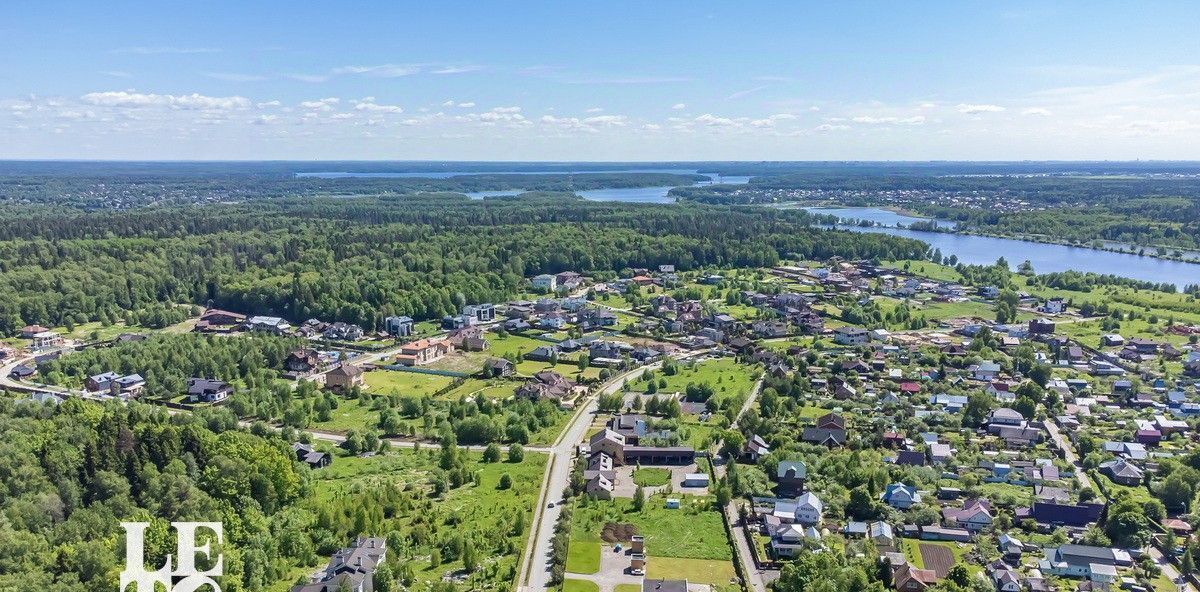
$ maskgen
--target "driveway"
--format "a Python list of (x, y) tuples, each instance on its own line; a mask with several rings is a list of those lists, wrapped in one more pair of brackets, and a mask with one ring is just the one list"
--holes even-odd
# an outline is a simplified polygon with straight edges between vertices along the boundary
[(594, 574), (579, 574), (567, 572), (564, 576), (568, 578), (592, 581), (598, 585), (601, 592), (612, 592), (618, 584), (632, 584), (640, 587), (643, 580), (642, 576), (633, 575), (628, 572), (630, 563), (630, 552), (623, 546), (622, 552), (615, 552), (612, 544), (602, 544), (601, 551), (600, 570)]

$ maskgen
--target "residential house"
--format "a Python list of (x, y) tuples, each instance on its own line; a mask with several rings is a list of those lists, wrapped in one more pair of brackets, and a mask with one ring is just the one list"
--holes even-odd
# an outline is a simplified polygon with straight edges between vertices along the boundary
[(576, 388), (575, 383), (555, 372), (548, 370), (543, 370), (534, 374), (532, 378), (521, 385), (515, 392), (515, 396), (522, 398), (527, 398), (535, 401), (540, 400), (563, 400), (573, 394)]
[(397, 355), (395, 359), (396, 363), (406, 366), (416, 366), (425, 365), (436, 361), (453, 351), (453, 346), (447, 341), (443, 339), (421, 339), (404, 344), (401, 348), (401, 353)]
[(776, 474), (776, 478), (780, 495), (793, 494), (797, 494), (803, 491), (807, 475), (806, 465), (801, 461), (782, 461), (778, 463)]
[(334, 390), (348, 391), (356, 387), (360, 387), (364, 384), (363, 369), (354, 365), (344, 363), (325, 373), (325, 383), (326, 387)]
[(813, 493), (810, 491), (804, 493), (795, 500), (795, 522), (807, 525), (815, 525), (820, 523), (822, 519), (823, 509), (823, 502)]
[(985, 360), (971, 367), (970, 370), (974, 379), (986, 382), (993, 382), (1001, 370), (1001, 366), (993, 361), (989, 361)]
[(544, 292), (554, 292), (557, 288), (557, 280), (556, 276), (548, 274), (541, 274), (532, 278), (531, 282), (533, 289)]
[(386, 540), (382, 538), (359, 536), (352, 546), (337, 551), (331, 558), (324, 570), (315, 575), (310, 583), (293, 586), (289, 592), (372, 592), (374, 588), (373, 578), (375, 570), (386, 558)]
[(1099, 470), (1114, 482), (1122, 485), (1131, 486), (1136, 486), (1141, 484), (1144, 479), (1144, 474), (1142, 470), (1125, 459), (1117, 459), (1100, 463)]
[(801, 439), (806, 442), (819, 444), (832, 447), (844, 445), (847, 437), (845, 419), (839, 415), (831, 413), (818, 418), (816, 425), (804, 428)]
[(905, 561), (900, 564), (892, 566), (892, 587), (899, 592), (921, 592), (937, 583), (938, 579), (935, 571), (927, 569), (919, 569)]
[(502, 358), (490, 358), (485, 362), (484, 369), (484, 374), (488, 377), (494, 378), (509, 377), (514, 373), (515, 369), (514, 364), (509, 360)]
[(412, 336), (414, 329), (414, 320), (407, 316), (390, 316), (385, 319), (384, 326), (385, 332), (389, 335), (396, 338)]
[(861, 327), (845, 326), (834, 329), (834, 340), (836, 344), (851, 346), (863, 345), (869, 342), (869, 334), (867, 330)]
[(882, 501), (895, 508), (904, 510), (920, 503), (922, 497), (920, 492), (914, 487), (900, 483), (895, 483), (887, 486), (884, 493), (880, 495)]
[(310, 349), (299, 349), (291, 352), (288, 356), (284, 363), (285, 370), (295, 373), (307, 373), (312, 371), (317, 368), (320, 363), (319, 355), (317, 351)]
[(756, 434), (750, 437), (746, 442), (743, 449), (743, 458), (751, 462), (757, 462), (759, 458), (770, 453), (769, 445), (759, 436)]
[(961, 527), (973, 532), (977, 532), (992, 525), (994, 513), (994, 509), (989, 500), (982, 498), (974, 498), (966, 501), (962, 508), (955, 508), (947, 507), (942, 509), (943, 519), (947, 526)]
[(195, 403), (199, 402), (212, 403), (218, 403), (226, 399), (233, 394), (234, 388), (229, 384), (223, 381), (212, 379), (192, 377), (187, 380), (187, 392), (189, 401)]
[(243, 325), (246, 321), (246, 316), (241, 314), (210, 308), (205, 311), (200, 317), (193, 329), (198, 332), (221, 333), (225, 333), (233, 331), (237, 327)]
[(989, 412), (987, 416), (987, 423), (990, 425), (999, 425), (1020, 426), (1025, 422), (1024, 417), (1018, 412), (1010, 408), (1004, 407), (1000, 407)]
[(102, 392), (123, 398), (135, 398), (140, 395), (145, 386), (145, 379), (138, 374), (120, 375), (114, 372), (108, 372), (88, 377), (85, 381), (85, 388), (90, 392)]
[[(1097, 567), (1131, 567), (1134, 561), (1128, 552), (1120, 549), (1071, 544), (1067, 544), (1056, 548), (1046, 548), (1045, 553), (1046, 558), (1039, 563), (1039, 568), (1044, 574), (1063, 576), (1089, 578)], [(1110, 569), (1100, 569), (1101, 574), (1111, 573)]]
[(495, 308), (493, 304), (488, 303), (483, 304), (469, 305), (463, 307), (462, 312), (463, 315), (473, 318), (475, 322), (480, 323), (492, 322), (495, 318)]
[(306, 444), (297, 442), (292, 444), (292, 448), (296, 456), (297, 461), (306, 463), (310, 468), (315, 469), (327, 467), (332, 463), (332, 456), (327, 453), (318, 451)]

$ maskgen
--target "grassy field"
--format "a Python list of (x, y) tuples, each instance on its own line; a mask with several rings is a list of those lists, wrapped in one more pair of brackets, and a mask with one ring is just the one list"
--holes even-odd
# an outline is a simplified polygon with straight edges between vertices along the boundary
[(363, 375), (368, 391), (376, 394), (394, 394), (417, 397), (432, 396), (438, 391), (451, 385), (455, 379), (451, 377), (410, 372), (380, 369), (367, 372)]
[(599, 592), (599, 587), (596, 583), (586, 580), (572, 579), (568, 578), (563, 580), (562, 588), (562, 592)]
[(592, 574), (599, 572), (602, 551), (600, 543), (591, 541), (571, 541), (569, 546), (566, 567), (567, 572), (583, 574)]
[(633, 473), (633, 479), (636, 484), (645, 487), (653, 487), (667, 485), (670, 481), (671, 473), (669, 469), (652, 467), (646, 468), (638, 468)]
[[(740, 364), (734, 358), (720, 358), (701, 361), (691, 365), (681, 365), (677, 374), (669, 376), (661, 372), (656, 372), (656, 378), (665, 380), (665, 386), (659, 380), (658, 393), (684, 392), (689, 383), (707, 383), (712, 386), (715, 392), (714, 397), (718, 401), (739, 396), (748, 396), (751, 391), (760, 371), (760, 369)], [(631, 390), (645, 392), (649, 382), (641, 381), (631, 384)]]
[(708, 584), (719, 590), (738, 590), (739, 586), (730, 582), (736, 577), (736, 570), (731, 560), (714, 560), (679, 558), (667, 558), (653, 557), (647, 559), (647, 578), (656, 579), (685, 579), (692, 583), (699, 583)]
[[(434, 524), (445, 524), (453, 516), (456, 521), (454, 529), (468, 536), (510, 538), (512, 551), (500, 554), (484, 553), (489, 558), (484, 562), (497, 564), (497, 574), (505, 574), (516, 568), (518, 557), (532, 525), (532, 511), (539, 492), (541, 478), (547, 461), (546, 455), (527, 451), (521, 463), (481, 463), (481, 453), (466, 453), (467, 470), (478, 475), (478, 485), (468, 484), (450, 491), (433, 503), (397, 508), (395, 515), (388, 516), (382, 536), (393, 530), (408, 534), (413, 518), (419, 513)], [(431, 446), (418, 451), (402, 449), (370, 457), (338, 456), (330, 466), (312, 473), (314, 508), (331, 503), (354, 505), (354, 496), (387, 488), (405, 489), (414, 487), (420, 496), (429, 489), (431, 476), (438, 463), (438, 450)], [(427, 556), (429, 548), (414, 549), (414, 568), (422, 588), (461, 567), (461, 562), (447, 562), (431, 568)], [(526, 515), (525, 528), (521, 533), (511, 534), (512, 517), (518, 512)], [(509, 474), (514, 485), (509, 489), (499, 489), (498, 484), (503, 474)], [(314, 563), (326, 561), (326, 557), (314, 557)]]
[(619, 584), (614, 587), (614, 592), (641, 592), (641, 587), (637, 585), (633, 584)]
[[(658, 495), (648, 498), (642, 512), (632, 511), (632, 500), (593, 501), (577, 507), (572, 520), (572, 540), (599, 542), (601, 529), (609, 522), (634, 524), (645, 539), (647, 555), (653, 558), (665, 557), (730, 561), (732, 556), (719, 512), (712, 509), (712, 498), (708, 496), (691, 496), (672, 494), (672, 498), (681, 499), (681, 509), (667, 509), (665, 505), (666, 495)], [(681, 531), (677, 525), (685, 521), (689, 528)]]

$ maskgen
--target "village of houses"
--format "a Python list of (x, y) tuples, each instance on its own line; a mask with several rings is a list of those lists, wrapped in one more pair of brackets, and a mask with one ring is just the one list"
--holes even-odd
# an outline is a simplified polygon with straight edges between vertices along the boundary
[[(1182, 467), (1199, 459), (1200, 323), (1131, 323), (1135, 334), (1102, 330), (1099, 316), (1085, 317), (1071, 296), (1020, 292), (1015, 320), (991, 321), (1002, 291), (990, 286), (970, 286), (903, 266), (834, 260), (763, 269), (678, 271), (672, 266), (632, 270), (602, 282), (570, 271), (529, 277), (527, 297), (503, 303), (473, 303), (438, 321), (388, 316), (380, 328), (242, 314), (209, 308), (189, 325), (192, 331), (233, 338), (254, 331), (301, 338), (312, 343), (289, 354), (280, 378), (314, 382), (330, 391), (416, 392), (445, 400), (471, 396), (549, 401), (563, 410), (562, 422), (590, 421), (585, 437), (571, 445), (575, 496), (549, 502), (572, 505), (575, 518), (563, 578), (593, 581), (603, 590), (765, 589), (785, 564), (802, 554), (825, 550), (876, 560), (890, 587), (911, 592), (934, 587), (960, 565), (999, 591), (1197, 589), (1185, 577), (1196, 519), (1197, 482), (1180, 479)], [(37, 363), (90, 345), (36, 325), (4, 349), (8, 387), (25, 388), (42, 398), (74, 394), (41, 388)], [(224, 404), (238, 386), (198, 375), (166, 403), (180, 408)], [(88, 377), (78, 395), (139, 399), (143, 377), (109, 371)], [(327, 447), (296, 443), (297, 460), (319, 470), (335, 460)], [(850, 323), (849, 309), (883, 311), (882, 319)], [(362, 582), (382, 554), (366, 549), (372, 560), (358, 570)], [(347, 563), (335, 556), (325, 577), (337, 577)], [(1113, 515), (1134, 505), (1141, 521)], [(727, 506), (715, 508), (722, 487), (731, 493)], [(131, 331), (113, 341), (143, 339)], [(337, 421), (316, 430), (339, 432)], [(541, 442), (553, 444), (564, 428)]]

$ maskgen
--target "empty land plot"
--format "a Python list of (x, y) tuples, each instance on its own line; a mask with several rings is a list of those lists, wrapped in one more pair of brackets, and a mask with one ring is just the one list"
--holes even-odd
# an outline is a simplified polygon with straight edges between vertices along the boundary
[(919, 545), (919, 551), (921, 555), (924, 568), (932, 570), (936, 573), (938, 578), (944, 578), (955, 563), (955, 558), (953, 552), (946, 546), (923, 543)]

